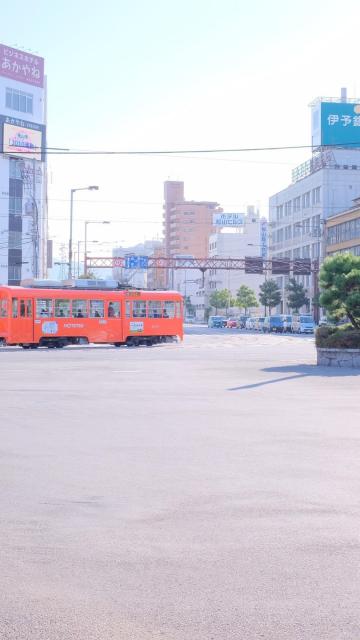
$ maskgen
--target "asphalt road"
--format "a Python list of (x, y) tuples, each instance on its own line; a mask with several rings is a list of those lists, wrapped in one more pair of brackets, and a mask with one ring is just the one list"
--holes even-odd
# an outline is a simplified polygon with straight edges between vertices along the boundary
[(0, 640), (249, 640), (261, 638), (279, 640), (354, 640), (360, 637), (359, 588), (359, 527), (360, 449), (359, 390), (360, 378), (354, 371), (316, 368), (313, 338), (269, 335), (250, 335), (192, 327), (183, 344), (137, 348), (88, 347), (32, 351), (0, 349), (0, 489), (1, 493), (0, 564)]

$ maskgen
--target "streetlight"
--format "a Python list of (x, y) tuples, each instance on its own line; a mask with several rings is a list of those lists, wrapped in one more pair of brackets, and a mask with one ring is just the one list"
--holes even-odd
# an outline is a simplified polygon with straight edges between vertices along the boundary
[(77, 188), (71, 189), (70, 208), (70, 222), (69, 245), (69, 265), (68, 278), (71, 279), (72, 277), (72, 247), (73, 225), (73, 196), (76, 191), (85, 190), (95, 191), (99, 190), (99, 186), (92, 185), (90, 186), (81, 188)]
[(86, 261), (87, 251), (87, 225), (90, 224), (110, 224), (110, 221), (102, 220), (104, 221), (85, 221), (85, 230), (84, 251), (84, 274), (86, 277), (87, 273), (87, 265)]

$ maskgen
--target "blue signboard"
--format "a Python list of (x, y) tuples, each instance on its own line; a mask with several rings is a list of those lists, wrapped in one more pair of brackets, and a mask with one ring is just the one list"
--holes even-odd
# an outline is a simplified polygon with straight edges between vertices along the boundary
[(339, 146), (343, 146), (351, 148), (360, 148), (360, 104), (340, 102), (321, 102), (321, 145)]
[(125, 269), (147, 269), (148, 267), (148, 256), (138, 256), (133, 255), (129, 256), (125, 256)]

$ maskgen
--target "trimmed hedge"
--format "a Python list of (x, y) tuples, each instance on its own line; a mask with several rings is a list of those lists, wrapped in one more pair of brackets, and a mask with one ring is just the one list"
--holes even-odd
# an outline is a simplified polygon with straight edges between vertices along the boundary
[(360, 349), (360, 330), (355, 329), (352, 325), (344, 325), (340, 327), (332, 326), (323, 326), (318, 328), (315, 336), (316, 346), (320, 348), (356, 349)]

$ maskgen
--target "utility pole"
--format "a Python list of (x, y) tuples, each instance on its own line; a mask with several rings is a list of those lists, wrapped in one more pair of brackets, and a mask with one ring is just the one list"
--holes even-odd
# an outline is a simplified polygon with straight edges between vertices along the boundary
[(33, 273), (35, 278), (37, 278), (39, 273), (38, 266), (38, 250), (39, 234), (39, 230), (38, 209), (36, 199), (36, 161), (33, 157), (32, 167), (33, 171), (33, 186), (32, 190), (33, 208)]

